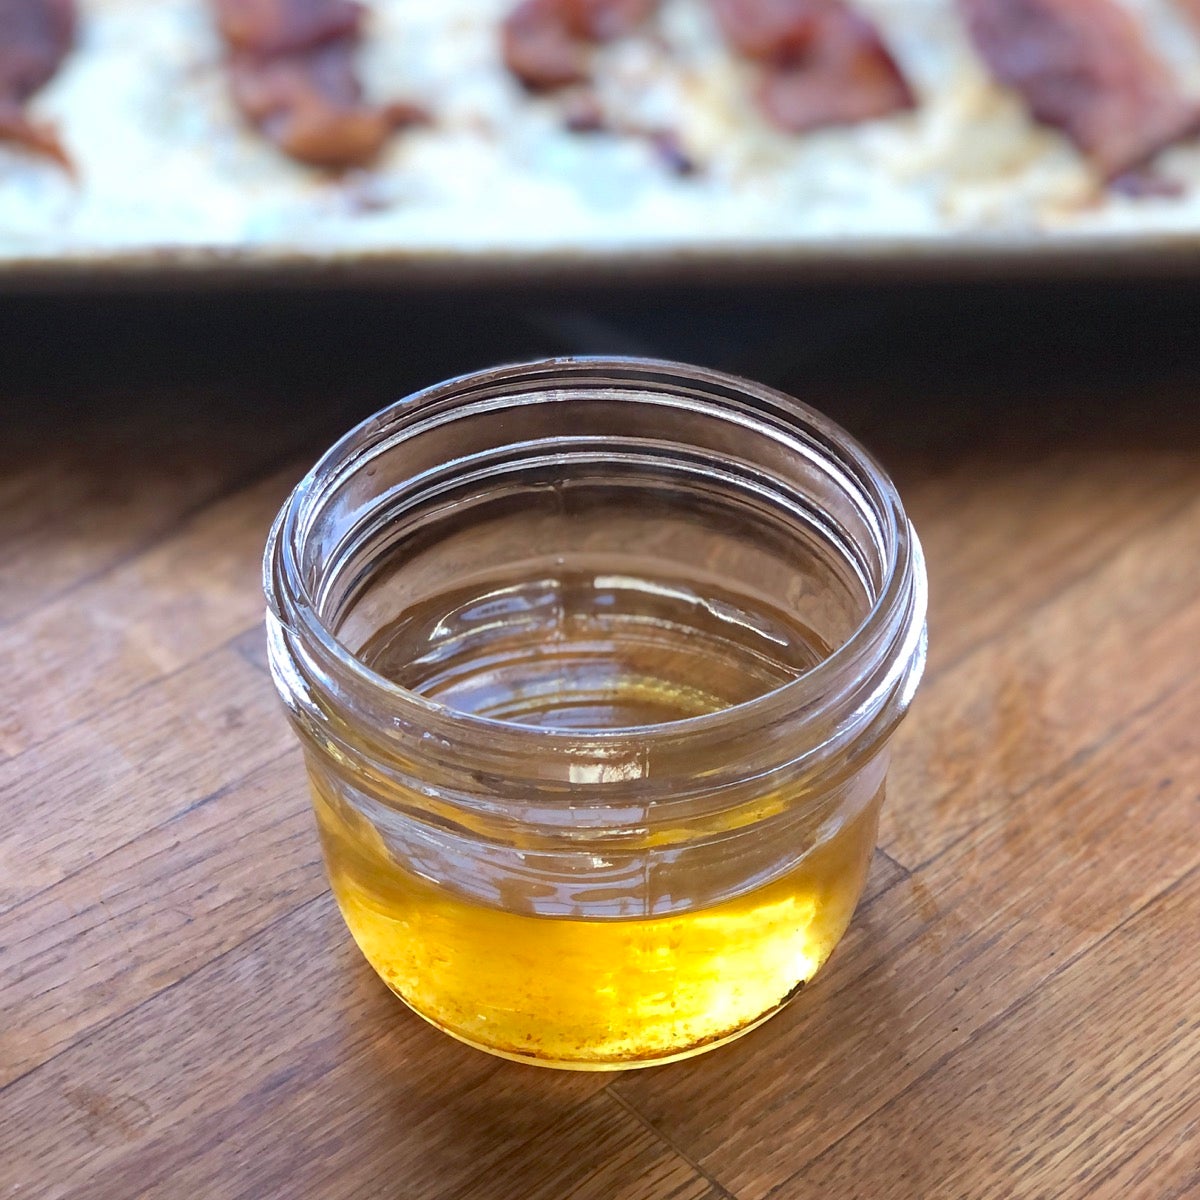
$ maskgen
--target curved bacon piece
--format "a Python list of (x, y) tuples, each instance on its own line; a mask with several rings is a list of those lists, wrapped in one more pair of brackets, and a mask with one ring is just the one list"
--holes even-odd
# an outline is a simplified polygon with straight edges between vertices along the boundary
[(813, 0), (713, 0), (713, 8), (722, 33), (730, 47), (743, 56), (777, 65), (796, 62), (806, 54), (813, 44), (820, 15), (828, 6)]
[(234, 101), (245, 117), (290, 157), (307, 164), (336, 168), (366, 164), (376, 157), (395, 128), (428, 120), (427, 113), (411, 104), (370, 105), (365, 100), (355, 64), (364, 10), (355, 0), (212, 0), (218, 26), (230, 48), (230, 82)]
[(857, 123), (913, 108), (916, 97), (874, 23), (839, 0), (713, 0), (716, 16), (726, 40), (738, 54), (765, 64), (758, 97), (763, 111), (775, 125), (792, 133), (830, 126)]
[(560, 7), (565, 11), (569, 27), (578, 36), (594, 42), (607, 42), (634, 32), (639, 26), (651, 16), (657, 6), (658, 0), (560, 0)]
[(859, 123), (915, 108), (915, 95), (874, 25), (864, 17), (841, 6), (821, 16), (809, 52), (798, 62), (767, 71), (760, 90), (760, 104), (775, 125), (789, 132), (802, 132), (817, 128)]
[(530, 90), (550, 90), (587, 80), (592, 45), (613, 40), (632, 31), (648, 17), (657, 5), (657, 0), (523, 0), (506, 17), (501, 30), (502, 54), (507, 67)]
[(218, 31), (232, 49), (251, 51), (263, 55), (283, 54), (307, 49), (342, 36), (360, 33), (364, 14), (363, 6), (353, 0), (213, 0)]
[(1152, 50), (1132, 16), (1112, 0), (958, 0), (973, 43), (997, 81), (1019, 92), (1036, 120), (1061, 130), (1111, 182), (1144, 164), (1165, 147), (1195, 132), (1200, 126), (1200, 109), (1183, 95), (1163, 60)]
[(522, 0), (503, 22), (501, 33), (503, 57), (507, 67), (530, 90), (550, 90), (586, 80), (588, 74), (589, 54), (587, 43), (573, 32), (556, 0)]
[(314, 166), (340, 167), (369, 162), (377, 155), (392, 132), (401, 126), (425, 122), (427, 116), (417, 107), (403, 103), (381, 106), (365, 105), (354, 63), (356, 44), (343, 37), (309, 51), (264, 58), (250, 54), (234, 54), (230, 65), (233, 96), (242, 113), (290, 157)]
[(30, 120), (25, 111), (25, 104), (55, 73), (73, 44), (76, 24), (75, 0), (0, 0), (0, 140), (13, 141), (34, 152), (50, 158), (71, 170), (69, 158), (53, 127)]

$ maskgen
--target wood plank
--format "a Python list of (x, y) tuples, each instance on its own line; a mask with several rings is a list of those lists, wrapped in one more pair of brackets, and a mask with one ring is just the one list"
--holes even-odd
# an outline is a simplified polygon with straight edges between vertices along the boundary
[[(806, 1165), (1035, 987), (1200, 862), (1194, 780), (1200, 776), (1200, 734), (1194, 717), (1200, 702), (1200, 671), (1187, 684), (1057, 781), (998, 810), (989, 821), (920, 871), (886, 891), (860, 914), (825, 977), (779, 1016), (738, 1044), (699, 1059), (623, 1078), (614, 1088), (672, 1142), (742, 1200), (755, 1200), (799, 1177)], [(1095, 1049), (1083, 1043), (1075, 1048), (1082, 1057)]]
[(1154, 702), (1200, 666), (1200, 564), (1194, 549), (1200, 544), (1200, 503), (1193, 502), (1035, 611), (1000, 639), (987, 643), (924, 688), (896, 738), (879, 842), (895, 860), (912, 869), (925, 862), (1036, 784), (1052, 779), (1079, 755), (1100, 744), (1142, 708)]
[(0, 978), (0, 1008), (6, 1015), (0, 1034), (0, 1087), (39, 1064), (90, 1031), (125, 1013), (233, 947), (280, 916), (323, 892), (326, 888), (300, 754), (291, 748), (241, 781), (188, 808), (47, 888), (6, 916), (5, 972)]
[(515, 1147), (469, 1184), (447, 1196), (447, 1200), (646, 1200), (720, 1200), (727, 1196), (649, 1131), (647, 1127), (610, 1095), (602, 1092), (566, 1114), (558, 1123), (530, 1142)]
[(860, 904), (866, 904), (901, 881), (909, 878), (909, 872), (893, 860), (883, 850), (877, 850), (872, 858), (869, 874), (864, 889)]
[(273, 422), (253, 404), (207, 396), (192, 398), (159, 389), (73, 404), (46, 400), (0, 401), (0, 627), (150, 548), (192, 514), (308, 446), (332, 420), (328, 406), (290, 409), (285, 420)]
[(231, 640), (230, 645), (242, 658), (269, 676), (270, 671), (265, 628), (261, 622)]
[(604, 1074), (544, 1071), (499, 1060), (454, 1042), (407, 1011), (365, 964), (326, 894), (279, 920), (230, 952), (0, 1091), (0, 1161), (5, 1164), (5, 1185), (16, 1196), (45, 1196), (47, 1180), (58, 1199), (137, 1196), (142, 1200), (176, 1200), (181, 1194), (239, 1199), (284, 1195), (294, 1200), (402, 1195), (408, 1200), (439, 1200), (483, 1173), (516, 1145), (536, 1139), (606, 1083)]
[(1106, 1195), (1120, 1198), (1153, 1194), (1157, 1200), (1179, 1200), (1200, 1195), (1200, 1156), (1196, 1153), (1200, 1142), (1200, 1092), (1194, 1084), (1198, 1073), (1194, 1070), (1191, 1078), (1178, 1080), (1181, 1099), (1164, 1092), (1153, 1114), (1154, 1134), (1098, 1184)]
[(110, 707), (98, 707), (91, 720), (74, 725), (45, 745), (0, 765), (0, 795), (4, 796), (6, 819), (0, 829), (0, 912), (4, 912), (108, 854), (296, 746), (270, 681), (230, 650), (221, 650), (190, 667), (156, 682)]
[(1159, 1124), (1200, 1098), (1200, 1013), (1194, 1001), (1194, 974), (1171, 967), (1194, 962), (1200, 918), (1200, 871), (1193, 871), (1182, 884), (1148, 905), (988, 1029), (787, 1181), (780, 1193), (797, 1200), (846, 1194), (901, 1200), (914, 1196), (969, 1196), (976, 1200), (1000, 1200), (1013, 1196), (1052, 1196), (1066, 1200), (1165, 1194), (1198, 1177), (1198, 1143), (1192, 1142), (1190, 1162), (1161, 1163), (1142, 1179), (1142, 1191), (1128, 1191), (1129, 1180), (1108, 1175), (1135, 1147), (1158, 1144)]
[(1072, 445), (1048, 454), (1012, 455), (954, 453), (940, 470), (900, 466), (899, 484), (906, 507), (922, 539), (931, 583), (929, 618), (931, 632), (928, 666), (929, 681), (986, 641), (1023, 622), (1040, 606), (1165, 521), (1200, 492), (1200, 456), (1193, 441), (1182, 439), (1176, 445), (1098, 450)]
[(261, 621), (264, 606), (258, 581), (263, 548), (271, 521), (300, 471), (296, 464), (199, 513), (162, 544), (7, 626), (0, 634), (6, 667), (0, 682), (0, 748), (15, 756), (80, 720), (87, 719), (147, 683), (195, 661)]

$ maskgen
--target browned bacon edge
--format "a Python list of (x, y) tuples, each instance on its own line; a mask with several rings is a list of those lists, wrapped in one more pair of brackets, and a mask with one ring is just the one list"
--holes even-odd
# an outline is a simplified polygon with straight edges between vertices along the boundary
[(301, 0), (212, 0), (217, 29), (230, 48), (266, 55), (284, 54), (305, 50), (346, 35), (360, 34), (365, 11), (357, 0)]
[(233, 99), (245, 117), (288, 156), (307, 164), (337, 169), (366, 165), (375, 159), (392, 133), (403, 126), (428, 122), (428, 113), (420, 106), (406, 102), (377, 105), (366, 103), (356, 66), (364, 8), (354, 0), (212, 0), (217, 24), (229, 49), (229, 74)]
[(1148, 186), (1143, 168), (1164, 148), (1200, 130), (1200, 108), (1185, 97), (1164, 61), (1152, 49), (1133, 17), (1114, 0), (957, 0), (973, 45), (997, 81), (1020, 94), (1036, 121), (1061, 130), (1116, 189), (1135, 194), (1161, 194), (1162, 189)]
[(914, 108), (916, 103), (914, 92), (874, 23), (841, 0), (713, 0), (715, 14), (725, 40), (737, 54), (761, 64), (759, 103), (767, 118), (779, 128), (796, 133), (829, 126), (859, 123)]
[(547, 91), (586, 81), (589, 73), (592, 46), (629, 34), (649, 17), (659, 0), (521, 0), (503, 21), (501, 29), (502, 56), (510, 72), (531, 91)]
[(53, 160), (74, 175), (74, 166), (54, 126), (30, 119), (25, 108), (27, 101), (52, 78), (73, 45), (77, 21), (74, 0), (0, 0), (0, 140), (12, 142), (34, 153)]

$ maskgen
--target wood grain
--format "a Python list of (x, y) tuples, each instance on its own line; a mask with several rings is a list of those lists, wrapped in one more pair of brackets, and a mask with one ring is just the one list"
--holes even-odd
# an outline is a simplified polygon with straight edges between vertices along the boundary
[(0, 730), (4, 751), (13, 756), (128, 695), (136, 688), (183, 667), (227, 643), (233, 636), (261, 622), (263, 603), (248, 584), (258, 572), (267, 529), (300, 471), (299, 466), (283, 471), (203, 510), (163, 542), (12, 623), (6, 630), (7, 668), (0, 684), (0, 710), (13, 714)]
[(525, 1200), (725, 1200), (728, 1195), (668, 1147), (635, 1115), (609, 1094), (601, 1094), (570, 1111), (543, 1135), (514, 1148), (485, 1173), (453, 1196), (453, 1200), (489, 1200), (496, 1196), (521, 1196)]
[[(264, 402), (249, 405), (239, 398), (177, 385), (165, 398), (160, 388), (135, 388), (125, 382), (103, 389), (115, 394), (95, 396), (86, 384), (69, 400), (59, 395), (6, 398), (0, 408), (0, 525), (0, 624), (6, 623), (152, 549), (191, 516), (311, 444), (318, 430), (334, 432), (327, 409)], [(262, 435), (263, 409), (280, 414), (268, 438)]]
[(920, 721), (939, 731), (936, 739), (924, 736), (914, 722), (903, 728), (896, 742), (889, 804), (885, 809), (881, 842), (894, 859), (913, 869), (1033, 786), (1050, 781), (1080, 755), (1100, 745), (1135, 714), (1156, 703), (1200, 664), (1200, 615), (1195, 604), (1199, 577), (1195, 550), (1200, 522), (1200, 488), (1188, 487), (1182, 507), (1124, 544), (1091, 572), (1027, 611), (1000, 638), (986, 641), (951, 669), (931, 678), (920, 698)]
[[(1137, 910), (1087, 951), (1059, 969), (1036, 994), (981, 1030), (956, 1056), (903, 1093), (789, 1180), (785, 1194), (806, 1200), (844, 1190), (887, 1198), (968, 1195), (984, 1200), (1020, 1194), (1064, 1197), (1123, 1197), (1132, 1194), (1116, 1169), (1149, 1145), (1161, 1149), (1159, 1118), (1177, 1118), (1196, 1095), (1200, 1071), (1200, 1017), (1190, 972), (1169, 969), (1193, 958), (1200, 924), (1200, 871), (1193, 870), (1182, 882)], [(1175, 1187), (1189, 1170), (1191, 1184), (1200, 1183), (1200, 1166), (1193, 1143), (1190, 1164), (1174, 1163)], [(1172, 1186), (1161, 1163), (1142, 1195)], [(1041, 1099), (1035, 1110), (1027, 1102), (1031, 1092)]]
[(931, 680), (987, 640), (1026, 618), (1055, 594), (1075, 584), (1144, 533), (1172, 515), (1200, 470), (1200, 450), (1185, 442), (1167, 452), (1147, 453), (1061, 448), (1038, 461), (1001, 461), (969, 454), (957, 456), (949, 470), (919, 472), (910, 480), (901, 475), (905, 504), (921, 536), (931, 574), (939, 584), (930, 597), (930, 626), (937, 634), (930, 641), (928, 672)]
[(260, 435), (232, 399), (205, 415), (180, 396), (162, 417), (149, 399), (81, 414), (76, 438), (59, 443), (39, 415), (0, 448), (0, 1193), (30, 1200), (177, 1200), (178, 1196), (304, 1200), (803, 1200), (810, 1196), (895, 1200), (1175, 1199), (1200, 1195), (1200, 839), (1200, 417), (1188, 392), (1174, 404), (1164, 384), (1147, 420), (1135, 396), (1113, 413), (1012, 398), (1022, 417), (1001, 426), (994, 411), (960, 408), (907, 417), (885, 404), (858, 410), (875, 449), (894, 466), (927, 548), (933, 597), (928, 681), (897, 739), (880, 846), (860, 913), (823, 975), (786, 1011), (740, 1042), (685, 1063), (617, 1076), (545, 1072), (492, 1059), (452, 1041), (407, 1012), (365, 967), (324, 884), (299, 755), (264, 668), (258, 562), (270, 517), (304, 464), (322, 447), (311, 431), (351, 423), (334, 403)]
[(257, 766), (280, 757), (293, 743), (278, 705), (262, 675), (227, 648), (185, 670), (162, 679), (97, 714), (95, 721), (76, 724), (42, 747), (0, 764), (0, 785), (9, 819), (0, 830), (0, 912), (9, 909), (211, 796)]
[(248, 777), (201, 800), (34, 895), (8, 919), (20, 925), (20, 935), (6, 946), (7, 971), (0, 983), (0, 1006), (7, 1016), (0, 1037), (0, 1084), (21, 1074), (89, 1031), (128, 1011), (325, 889), (319, 851), (313, 840), (302, 766), (290, 752), (253, 771)]

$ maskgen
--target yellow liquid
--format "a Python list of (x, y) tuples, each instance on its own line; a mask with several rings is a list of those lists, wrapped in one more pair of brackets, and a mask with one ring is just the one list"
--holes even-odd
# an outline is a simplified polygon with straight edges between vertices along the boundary
[(818, 970), (845, 931), (864, 883), (876, 833), (878, 797), (791, 872), (769, 884), (708, 907), (647, 919), (570, 919), (513, 913), (471, 902), (398, 866), (369, 827), (352, 826), (313, 780), (321, 835), (335, 895), (356, 943), (385, 982), (420, 1015), (461, 1040), (505, 1056), (550, 1065), (598, 1069), (644, 1065), (684, 1057), (743, 1033), (786, 1003)]
[[(506, 907), (491, 906), (468, 894), (470, 881), (426, 879), (388, 849), (376, 829), (321, 778), (319, 765), (311, 777), (323, 847), (336, 899), (356, 941), (381, 978), (416, 1012), (459, 1039), (506, 1057), (589, 1070), (644, 1065), (686, 1056), (742, 1033), (786, 1003), (823, 963), (849, 924), (873, 851), (881, 794), (863, 798), (809, 850), (779, 851), (777, 868), (713, 896), (709, 880), (673, 877), (667, 906), (631, 891), (620, 916), (600, 903), (550, 915), (541, 911), (535, 886), (507, 880)], [(750, 699), (806, 672), (829, 651), (811, 632), (760, 601), (705, 586), (702, 596), (679, 583), (583, 571), (560, 571), (442, 595), (378, 630), (358, 652), (381, 673), (458, 710), (529, 725), (583, 728), (627, 727), (695, 716)], [(763, 813), (786, 808), (786, 797), (763, 796)]]

